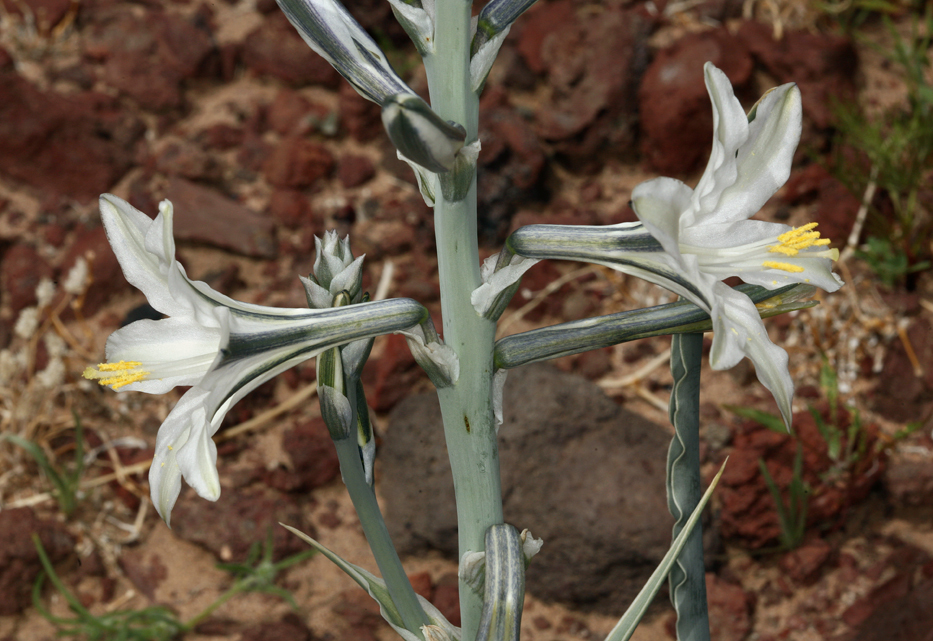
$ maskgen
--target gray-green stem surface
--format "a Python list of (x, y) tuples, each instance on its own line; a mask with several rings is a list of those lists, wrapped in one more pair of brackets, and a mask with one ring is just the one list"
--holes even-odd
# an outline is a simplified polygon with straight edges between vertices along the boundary
[[(471, 292), (481, 284), (477, 242), (475, 175), (465, 199), (450, 202), (437, 190), (434, 215), (440, 279), (444, 340), (460, 358), (460, 377), (455, 385), (438, 390), (457, 503), (460, 557), (468, 551), (483, 551), (485, 531), (492, 525), (502, 523), (502, 505), (496, 432), (491, 400), (492, 364), (495, 323), (479, 316), (470, 303)], [(460, 123), (467, 129), (467, 144), (477, 139), (478, 99), (470, 88), (469, 64), (471, 3), (463, 0), (438, 0), (435, 9), (435, 54), (425, 59), (432, 107), (445, 119)], [(474, 639), (482, 612), (482, 598), (461, 580), (460, 593), (462, 639)]]

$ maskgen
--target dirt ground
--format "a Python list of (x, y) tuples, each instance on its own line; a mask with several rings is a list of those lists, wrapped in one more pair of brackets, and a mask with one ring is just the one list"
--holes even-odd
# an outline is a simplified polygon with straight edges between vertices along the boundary
[[(99, 225), (95, 195), (108, 190), (152, 215), (163, 196), (175, 202), (179, 258), (190, 276), (242, 301), (293, 307), (305, 305), (297, 278), (313, 263), (313, 236), (331, 228), (351, 235), (357, 253), (367, 253), (364, 287), (423, 301), (440, 318), (431, 218), (406, 168), (393, 158), (375, 110), (312, 59), (269, 1), (0, 0), (0, 429), (37, 444), (59, 470), (74, 469), (76, 419), (82, 423), (86, 456), (74, 511), (66, 516), (34, 458), (11, 442), (0, 443), (0, 639), (55, 639), (57, 627), (32, 604), (31, 591), (41, 567), (28, 534), (37, 530), (63, 582), (93, 615), (164, 604), (187, 622), (234, 582), (217, 564), (242, 561), (251, 544), (264, 541), (267, 525), (287, 518), (351, 562), (376, 570), (318, 419), (312, 361), (266, 384), (232, 409), (217, 437), (223, 498), (210, 507), (185, 490), (168, 530), (148, 501), (146, 473), (158, 427), (180, 395), (114, 394), (80, 378), (85, 366), (102, 361), (106, 338), (146, 302), (123, 278)], [(805, 100), (804, 135), (790, 182), (758, 216), (795, 225), (816, 219), (843, 250), (861, 203), (820, 165), (833, 156), (833, 115), (825, 92), (850, 95), (872, 115), (905, 104), (904, 80), (879, 52), (893, 41), (879, 19), (862, 24), (855, 39), (837, 37), (836, 18), (801, 0), (674, 2), (540, 2), (506, 44), (485, 92), (480, 187), (484, 256), (497, 251), (508, 230), (533, 222), (610, 224), (632, 219), (628, 201), (635, 185), (660, 173), (697, 181), (710, 143), (691, 161), (683, 157), (693, 135), (708, 141), (709, 117), (685, 112), (697, 89), (682, 85), (669, 115), (650, 111), (652, 64), (674, 65), (707, 50), (736, 82), (743, 105), (795, 72)], [(921, 640), (933, 627), (933, 280), (928, 270), (906, 287), (885, 288), (863, 261), (845, 253), (837, 270), (848, 284), (837, 294), (817, 294), (820, 306), (771, 321), (772, 338), (787, 349), (798, 392), (794, 409), (806, 424), (809, 404), (828, 412), (820, 385), (821, 351), (838, 374), (841, 403), (860, 419), (871, 443), (863, 459), (837, 476), (818, 438), (808, 441), (812, 503), (803, 544), (794, 551), (777, 550), (777, 517), (755, 461), (766, 454), (778, 485), (786, 489), (797, 440), (773, 436), (724, 408), (732, 404), (777, 412), (747, 361), (729, 372), (703, 371), (703, 471), (710, 477), (727, 455), (752, 461), (754, 479), (735, 474), (716, 498), (710, 526), (719, 536), (708, 580), (716, 640)], [(320, 554), (282, 572), (276, 583), (293, 595), (297, 610), (276, 595), (239, 593), (183, 639), (393, 639), (365, 594)], [(675, 300), (668, 292), (607, 270), (569, 263), (533, 268), (501, 322), (503, 334)], [(558, 367), (588, 377), (619, 403), (668, 429), (667, 339), (654, 339), (558, 360)], [(388, 434), (387, 412), (405, 395), (431, 387), (395, 339), (377, 338), (365, 380), (378, 434)], [(616, 619), (527, 596), (521, 633), (529, 641), (603, 638)], [(384, 5), (365, 0), (347, 5), (373, 31), (416, 90), (424, 90), (423, 73)], [(453, 617), (455, 563), (437, 553), (403, 560), (418, 590)], [(587, 68), (586, 30), (617, 17), (632, 29), (605, 46), (625, 73)], [(660, 603), (632, 638), (641, 641), (672, 639), (672, 611)], [(55, 618), (74, 616), (63, 596), (46, 582), (38, 600)], [(279, 529), (273, 538), (276, 560), (305, 548)], [(913, 13), (905, 9), (893, 17), (898, 33), (908, 36)], [(682, 124), (651, 129), (649, 115), (683, 119)], [(562, 22), (574, 25), (576, 36), (561, 35)], [(922, 195), (930, 217), (930, 183)], [(310, 438), (295, 452), (296, 434)]]

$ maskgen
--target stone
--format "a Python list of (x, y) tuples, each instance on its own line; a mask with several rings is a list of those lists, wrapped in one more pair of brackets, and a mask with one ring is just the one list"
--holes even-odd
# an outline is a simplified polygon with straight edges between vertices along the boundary
[(44, 550), (53, 565), (60, 563), (72, 554), (75, 542), (60, 524), (38, 518), (30, 507), (0, 510), (0, 616), (17, 615), (32, 604), (31, 593), (37, 577), (42, 568), (36, 548), (31, 538), (32, 534), (38, 535)]
[(1, 0), (0, 4), (7, 13), (22, 17), (26, 9), (35, 23), (35, 27), (38, 33), (46, 36), (50, 34), (52, 28), (59, 24), (68, 12), (72, 5), (71, 0), (26, 0), (22, 2), (17, 2), (13, 0)]
[[(549, 365), (533, 365), (510, 373), (505, 386), (505, 418), (499, 437), (505, 521), (544, 539), (544, 547), (528, 568), (527, 591), (539, 598), (607, 612), (624, 611), (669, 547), (673, 519), (667, 510), (664, 486), (664, 471), (669, 439), (666, 430), (616, 405), (598, 387), (583, 378), (559, 372)], [(455, 558), (457, 553), (457, 524), (452, 482), (436, 397), (433, 393), (412, 396), (399, 403), (390, 416), (390, 426), (380, 449), (378, 474), (389, 530), (400, 551), (411, 554), (431, 547)]]
[(753, 68), (752, 58), (743, 45), (723, 27), (684, 36), (669, 47), (660, 51), (643, 76), (638, 94), (642, 138), (641, 149), (646, 162), (655, 170), (668, 175), (688, 173), (708, 157), (713, 133), (712, 111), (703, 73), (704, 62), (710, 61), (725, 73), (734, 86), (741, 86), (750, 79)]
[(311, 49), (302, 39), (281, 12), (274, 12), (265, 18), (260, 26), (249, 34), (243, 42), (241, 55), (244, 64), (257, 74), (268, 75), (294, 86), (313, 84), (333, 88), (340, 82), (340, 76), (329, 63)]
[(171, 140), (159, 146), (158, 150), (154, 152), (153, 164), (156, 171), (169, 175), (178, 176), (192, 180), (201, 180), (210, 182), (217, 181), (222, 177), (222, 168), (213, 154), (208, 153), (198, 145), (188, 140)]
[(381, 116), (381, 110), (379, 106), (363, 97), (347, 83), (342, 83), (339, 89), (339, 99), (338, 110), (341, 127), (349, 133), (352, 138), (358, 142), (369, 142), (384, 132)]
[(753, 610), (754, 597), (737, 585), (729, 583), (712, 573), (706, 573), (706, 579), (707, 599), (709, 616), (710, 638), (719, 641), (745, 641), (752, 629), (751, 614)]
[(779, 564), (784, 573), (799, 584), (808, 585), (813, 583), (819, 578), (821, 570), (830, 559), (834, 551), (832, 545), (821, 539), (814, 539), (783, 555), (780, 560)]
[(293, 189), (277, 189), (272, 193), (268, 207), (268, 211), (275, 221), (286, 227), (295, 228), (308, 224), (312, 219), (312, 210), (308, 199), (303, 192)]
[(880, 413), (890, 420), (902, 423), (918, 420), (922, 417), (929, 417), (933, 404), (933, 367), (928, 365), (933, 362), (933, 322), (927, 317), (918, 317), (906, 328), (906, 336), (919, 363), (923, 364), (923, 373), (921, 377), (915, 373), (912, 361), (902, 341), (894, 339), (886, 352), (882, 368), (884, 375), (877, 378), (877, 383), (869, 396), (873, 410)]
[(130, 547), (122, 551), (117, 561), (126, 576), (135, 587), (151, 601), (156, 600), (156, 591), (168, 575), (167, 569), (157, 554), (137, 548)]
[(804, 114), (818, 127), (822, 129), (832, 126), (835, 121), (832, 109), (835, 102), (844, 103), (857, 98), (855, 79), (858, 71), (858, 56), (849, 38), (828, 33), (819, 34), (793, 30), (784, 30), (780, 40), (775, 40), (771, 25), (747, 19), (741, 24), (736, 35), (759, 63), (780, 83), (796, 82), (802, 94)]
[(318, 120), (327, 116), (327, 109), (313, 104), (302, 95), (290, 89), (283, 88), (277, 94), (266, 110), (266, 121), (271, 129), (282, 136), (293, 135), (302, 135), (310, 128), (309, 115), (313, 115)]
[(311, 641), (315, 637), (302, 620), (296, 613), (290, 612), (283, 617), (280, 621), (260, 623), (246, 627), (242, 632), (241, 641)]
[(544, 73), (547, 68), (543, 55), (543, 49), (546, 39), (552, 34), (560, 31), (573, 21), (575, 12), (572, 0), (559, 0), (551, 3), (534, 6), (521, 20), (516, 22), (513, 29), (518, 31), (517, 44), (518, 51), (531, 71), (538, 73)]
[[(864, 499), (880, 479), (886, 466), (884, 457), (874, 454), (878, 436), (878, 425), (862, 423), (865, 456), (851, 462), (846, 473), (836, 469), (828, 454), (828, 446), (809, 411), (795, 413), (793, 417), (794, 435), (773, 432), (754, 421), (744, 421), (735, 435), (731, 455), (717, 490), (721, 503), (721, 536), (739, 540), (749, 548), (759, 548), (774, 542), (779, 538), (781, 530), (774, 500), (760, 471), (759, 460), (764, 460), (773, 479), (782, 492), (782, 500), (787, 504), (787, 489), (793, 477), (794, 462), (799, 444), (803, 451), (802, 479), (811, 489), (808, 500), (807, 525), (832, 523), (843, 517), (848, 507)], [(843, 432), (841, 448), (844, 452), (851, 415), (843, 408), (838, 408), (837, 425)], [(828, 407), (825, 402), (814, 405), (825, 421), (831, 421)]]
[(263, 258), (275, 258), (274, 225), (270, 219), (247, 208), (214, 189), (177, 177), (171, 177), (164, 194), (173, 204), (175, 213), (174, 220), (175, 239), (201, 242), (248, 256)]
[(334, 445), (323, 419), (318, 417), (286, 430), (282, 439), (282, 450), (288, 454), (292, 464), (290, 469), (278, 468), (265, 473), (265, 483), (273, 488), (288, 492), (306, 492), (324, 485), (339, 475), (339, 463)]
[(58, 280), (64, 280), (79, 258), (87, 259), (90, 270), (91, 285), (85, 294), (82, 305), (82, 313), (86, 316), (92, 316), (102, 309), (114, 294), (133, 289), (123, 276), (121, 267), (107, 239), (105, 230), (101, 225), (92, 228), (80, 227), (62, 261)]
[(326, 147), (307, 139), (299, 137), (286, 137), (276, 146), (263, 165), (264, 174), (269, 183), (277, 187), (298, 188), (310, 186), (316, 181), (329, 175), (333, 170), (335, 162), (332, 154)]
[(544, 151), (530, 123), (510, 107), (503, 91), (500, 104), (481, 111), (479, 133), (482, 146), (478, 161), (478, 225), (482, 242), (489, 244), (501, 244), (505, 239), (513, 216), (519, 207), (546, 200), (547, 192), (542, 181), (546, 158)]
[(307, 549), (307, 544), (278, 524), (283, 523), (293, 526), (312, 537), (317, 537), (314, 528), (304, 517), (305, 511), (298, 502), (278, 492), (246, 488), (233, 491), (224, 491), (216, 502), (205, 501), (189, 489), (183, 491), (172, 512), (171, 524), (175, 535), (190, 542), (200, 545), (214, 553), (218, 558), (227, 562), (243, 562), (254, 544), (264, 545), (271, 531), (273, 546), (273, 559), (278, 561)]
[(126, 113), (114, 98), (92, 92), (83, 92), (66, 96), (40, 90), (13, 71), (0, 71), (0, 93), (4, 98), (0, 103), (0, 173), (46, 192), (62, 194), (84, 203), (89, 202), (112, 187), (133, 163), (133, 148), (144, 132), (144, 127), (139, 119)]
[(360, 186), (372, 179), (375, 175), (376, 171), (372, 162), (368, 157), (354, 154), (348, 154), (340, 158), (337, 167), (337, 177), (344, 188), (352, 188)]
[(107, 9), (96, 12), (94, 20), (86, 32), (85, 56), (101, 63), (101, 74), (104, 82), (136, 100), (144, 107), (157, 110), (179, 107), (182, 102), (182, 81), (196, 76), (202, 64), (214, 48), (211, 33), (175, 13), (150, 11), (143, 15), (137, 15), (131, 6), (115, 5)]
[(396, 334), (386, 335), (386, 342), (381, 352), (370, 358), (363, 372), (363, 380), (367, 401), (370, 407), (377, 412), (389, 411), (409, 393), (414, 382), (425, 375), (414, 359), (403, 336)]
[(614, 6), (607, 6), (598, 13), (575, 13), (573, 19), (543, 38), (541, 55), (552, 99), (537, 109), (535, 131), (551, 144), (554, 152), (577, 172), (593, 172), (603, 167), (605, 156), (622, 156), (634, 140), (638, 106), (635, 97), (639, 71), (646, 62), (649, 21), (638, 8), (624, 9)]
[(54, 272), (52, 268), (39, 254), (32, 246), (24, 244), (14, 244), (4, 251), (0, 260), (0, 284), (2, 284), (2, 299), (15, 315), (24, 308), (37, 304), (36, 287), (43, 278), (51, 278)]

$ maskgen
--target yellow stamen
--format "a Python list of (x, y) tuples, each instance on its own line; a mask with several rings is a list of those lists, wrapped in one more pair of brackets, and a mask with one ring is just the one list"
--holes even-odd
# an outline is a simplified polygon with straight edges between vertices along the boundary
[(816, 231), (812, 231), (819, 223), (812, 222), (784, 233), (777, 237), (779, 244), (773, 246), (767, 250), (771, 253), (779, 253), (788, 256), (796, 256), (800, 250), (809, 248), (815, 246), (825, 246), (831, 243), (830, 239), (820, 238), (820, 233)]
[(802, 267), (788, 263), (777, 262), (773, 261), (766, 261), (761, 264), (764, 268), (776, 269), (792, 273), (800, 273), (806, 270)]
[(143, 363), (139, 362), (120, 361), (116, 363), (100, 363), (97, 368), (87, 367), (83, 373), (83, 377), (90, 380), (96, 380), (101, 386), (111, 386), (112, 389), (116, 390), (126, 385), (146, 379), (150, 373), (139, 369)]

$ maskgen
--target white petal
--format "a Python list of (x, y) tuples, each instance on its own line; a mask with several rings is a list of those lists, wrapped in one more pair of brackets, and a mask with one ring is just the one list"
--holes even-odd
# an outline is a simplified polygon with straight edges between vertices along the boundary
[(214, 502), (219, 498), (221, 490), (217, 468), (217, 448), (211, 437), (218, 428), (222, 418), (215, 418), (215, 426), (208, 423), (207, 414), (204, 409), (198, 408), (188, 416), (191, 428), (187, 442), (177, 449), (176, 458), (179, 467), (185, 480), (197, 493), (200, 497)]
[(785, 351), (771, 342), (764, 325), (754, 305), (748, 297), (718, 282), (714, 285), (716, 300), (711, 316), (713, 321), (714, 335), (710, 358), (711, 368), (718, 370), (729, 369), (746, 356), (753, 361), (759, 381), (772, 393), (778, 405), (786, 424), (790, 427), (792, 418), (793, 383), (788, 370), (788, 357)]
[(724, 222), (748, 218), (756, 213), (788, 179), (794, 155), (801, 134), (802, 108), (800, 93), (795, 85), (787, 84), (773, 90), (766, 95), (758, 106), (755, 119), (749, 126), (748, 140), (738, 151), (737, 162), (737, 174), (733, 183), (725, 188), (713, 212), (702, 218), (704, 223)]
[(498, 271), (493, 271), (499, 256), (496, 254), (486, 259), (483, 264), (483, 284), (471, 293), (471, 303), (478, 314), (485, 315), (500, 294), (518, 281), (532, 267), (540, 261), (536, 259), (530, 259), (517, 256), (512, 258), (510, 264)]
[(162, 394), (179, 385), (194, 385), (207, 373), (216, 357), (220, 346), (221, 334), (217, 329), (203, 327), (184, 317), (159, 320), (140, 320), (116, 331), (108, 338), (106, 350), (108, 362), (113, 363), (124, 361), (141, 363), (141, 369), (153, 372), (152, 378), (122, 386), (119, 391), (140, 391), (153, 394)]
[(160, 427), (156, 440), (155, 453), (149, 474), (150, 492), (154, 506), (161, 517), (169, 524), (172, 509), (180, 492), (181, 486), (181, 471), (177, 459), (178, 450), (188, 441), (191, 430), (192, 420), (197, 416), (204, 417), (204, 403), (208, 396), (208, 391), (195, 386), (184, 394)]
[(662, 246), (666, 252), (676, 257), (680, 255), (679, 247), (682, 218), (689, 205), (693, 190), (679, 180), (662, 177), (641, 183), (632, 191), (632, 206), (644, 226)]
[[(166, 266), (160, 260), (158, 256), (151, 253), (146, 249), (146, 240), (154, 221), (125, 201), (105, 193), (99, 200), (102, 219), (108, 239), (128, 282), (144, 293), (152, 307), (164, 314), (171, 315), (185, 312), (186, 306), (177, 303), (170, 292), (165, 275)], [(158, 235), (162, 233), (161, 220), (155, 230)]]
[(748, 126), (747, 117), (739, 102), (734, 95), (731, 84), (725, 74), (709, 62), (704, 67), (705, 80), (713, 108), (714, 134), (711, 155), (704, 173), (695, 189), (691, 209), (682, 222), (685, 227), (699, 222), (716, 210), (723, 190), (734, 184), (738, 172), (735, 153), (748, 138)]

